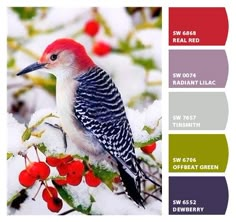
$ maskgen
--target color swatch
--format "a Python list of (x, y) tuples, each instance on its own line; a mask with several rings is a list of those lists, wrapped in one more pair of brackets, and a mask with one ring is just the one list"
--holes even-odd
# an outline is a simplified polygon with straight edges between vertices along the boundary
[(227, 208), (228, 202), (228, 188), (227, 183), (225, 177), (169, 177), (169, 214), (225, 214)]
[(170, 92), (169, 95), (169, 129), (174, 130), (224, 130), (226, 126), (228, 117), (228, 105), (226, 96), (224, 92)]
[(227, 14), (225, 8), (221, 7), (216, 7), (212, 8), (169, 8), (169, 45), (225, 45), (227, 39), (228, 31), (228, 19)]
[[(223, 46), (226, 44), (228, 32), (228, 20), (225, 8), (221, 7), (207, 7), (203, 8), (199, 7), (170, 7), (169, 12), (169, 88), (171, 88), (171, 92), (169, 92), (169, 130), (177, 131), (181, 133), (169, 132), (169, 173), (178, 173), (176, 177), (171, 175), (169, 178), (169, 214), (225, 214), (228, 202), (228, 189), (225, 177), (221, 176), (210, 176), (209, 173), (222, 173), (226, 171), (228, 161), (229, 151), (226, 135), (221, 133), (212, 134), (212, 132), (206, 132), (206, 130), (225, 130), (228, 118), (228, 104), (225, 92), (218, 92), (211, 90), (214, 88), (225, 88), (227, 82), (229, 71), (228, 59), (224, 48), (203, 47), (206, 46)], [(182, 177), (182, 174), (192, 173), (194, 175)], [(194, 92), (189, 89), (199, 88)], [(204, 175), (200, 178), (199, 174)]]
[(172, 88), (221, 88), (225, 87), (227, 81), (228, 75), (228, 62), (225, 50), (169, 50), (169, 87)]
[(169, 172), (223, 172), (226, 170), (228, 159), (228, 146), (225, 134), (169, 134)]

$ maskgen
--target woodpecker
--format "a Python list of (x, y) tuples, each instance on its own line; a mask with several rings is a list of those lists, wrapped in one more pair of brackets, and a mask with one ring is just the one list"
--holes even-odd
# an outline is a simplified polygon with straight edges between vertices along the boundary
[(46, 47), (39, 61), (28, 66), (16, 75), (22, 75), (40, 69), (44, 69), (56, 76), (56, 98), (57, 108), (63, 129), (76, 146), (81, 149), (86, 153), (98, 159), (104, 159), (104, 156), (109, 157), (115, 165), (120, 174), (124, 186), (129, 197), (140, 206), (144, 207), (144, 200), (140, 194), (140, 182), (143, 174), (136, 157), (135, 153), (133, 137), (129, 122), (127, 118), (123, 102), (120, 94), (112, 79), (108, 73), (94, 63), (87, 54), (84, 47), (79, 43), (71, 39), (65, 38), (56, 40)]

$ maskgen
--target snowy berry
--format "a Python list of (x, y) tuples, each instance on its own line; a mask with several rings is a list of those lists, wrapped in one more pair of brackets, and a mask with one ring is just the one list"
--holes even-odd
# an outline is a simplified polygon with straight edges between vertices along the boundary
[(73, 158), (71, 155), (67, 155), (65, 156), (64, 156), (60, 158), (61, 162), (66, 163), (70, 162), (74, 159)]
[(48, 186), (49, 187), (45, 187), (42, 193), (42, 196), (44, 201), (48, 202), (49, 200), (50, 199), (54, 197), (58, 197), (58, 193), (56, 189), (54, 187)]
[(54, 198), (50, 198), (47, 202), (47, 206), (50, 211), (55, 212), (59, 212), (61, 209), (63, 205), (63, 203), (61, 199), (57, 197), (52, 197)]
[(66, 181), (69, 185), (76, 186), (80, 184), (82, 180), (82, 176), (76, 176), (72, 174), (69, 174), (68, 172), (66, 179)]
[(62, 163), (65, 164), (73, 160), (73, 157), (71, 155), (68, 155), (60, 157), (50, 156), (46, 157), (46, 160), (47, 164), (53, 167), (57, 167), (58, 166)]
[(67, 168), (67, 164), (62, 162), (56, 167), (58, 171), (60, 176), (65, 176), (66, 175), (68, 171)]
[(88, 171), (85, 175), (85, 180), (87, 184), (88, 185), (92, 187), (97, 187), (101, 182), (100, 178), (96, 177), (93, 172), (94, 171), (89, 170), (91, 171)]
[(48, 165), (54, 167), (58, 166), (61, 162), (61, 159), (57, 157), (49, 156), (47, 158), (46, 156), (46, 161)]
[(120, 176), (116, 176), (115, 178), (114, 176), (113, 182), (117, 184), (121, 182), (121, 177)]
[(56, 167), (58, 171), (60, 176), (66, 176), (68, 172), (68, 166), (72, 161), (73, 163), (73, 157), (70, 155), (66, 155), (68, 156), (60, 157), (60, 164), (56, 166)]
[(95, 20), (90, 20), (88, 21), (87, 21), (84, 27), (84, 32), (88, 35), (92, 37), (94, 37), (98, 32), (100, 27), (99, 23)]
[(71, 162), (70, 162), (67, 167), (68, 174), (75, 176), (79, 176), (78, 177), (83, 175), (84, 169), (84, 164), (79, 160), (75, 160)]
[(50, 169), (48, 165), (44, 162), (33, 162), (29, 164), (26, 169), (29, 174), (34, 177), (38, 179), (44, 180), (47, 179), (50, 173)]
[(112, 49), (110, 45), (102, 41), (98, 41), (100, 42), (95, 42), (93, 46), (93, 53), (99, 56), (103, 56), (106, 55), (111, 52), (111, 48)]
[(43, 180), (47, 179), (50, 174), (50, 169), (48, 165), (44, 162), (38, 162), (38, 164), (37, 164), (39, 168), (39, 177), (42, 181)]
[(66, 178), (58, 178), (53, 180), (57, 185), (62, 186), (66, 185), (67, 183), (67, 182)]
[(36, 178), (31, 175), (27, 172), (28, 171), (24, 169), (24, 170), (21, 171), (19, 175), (19, 181), (21, 185), (26, 187), (30, 187), (35, 183), (36, 179)]
[(156, 148), (156, 143), (152, 143), (152, 144), (147, 145), (143, 147), (141, 147), (141, 149), (144, 153), (149, 154), (151, 154)]
[(66, 180), (68, 184), (75, 186), (79, 185), (81, 183), (82, 177), (84, 171), (84, 167), (83, 163), (79, 160), (75, 160), (71, 162), (70, 162), (67, 167), (67, 175)]

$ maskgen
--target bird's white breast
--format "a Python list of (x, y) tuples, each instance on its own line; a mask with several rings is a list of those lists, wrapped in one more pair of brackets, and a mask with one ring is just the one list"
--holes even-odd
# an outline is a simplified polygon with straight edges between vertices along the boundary
[(78, 121), (74, 115), (73, 106), (74, 106), (75, 96), (75, 91), (78, 84), (77, 80), (66, 78), (62, 79), (64, 80), (58, 80), (57, 83), (56, 93), (57, 107), (60, 119), (63, 129), (66, 133), (67, 135), (78, 148), (81, 149), (87, 154), (97, 155), (97, 154), (101, 153), (101, 148), (95, 143), (91, 139), (88, 135), (83, 129), (79, 127), (79, 125)]

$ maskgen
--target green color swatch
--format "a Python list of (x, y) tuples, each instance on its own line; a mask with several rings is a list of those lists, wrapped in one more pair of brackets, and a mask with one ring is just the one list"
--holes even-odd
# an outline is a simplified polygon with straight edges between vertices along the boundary
[(169, 172), (225, 172), (228, 160), (228, 146), (226, 138), (224, 134), (169, 134)]

